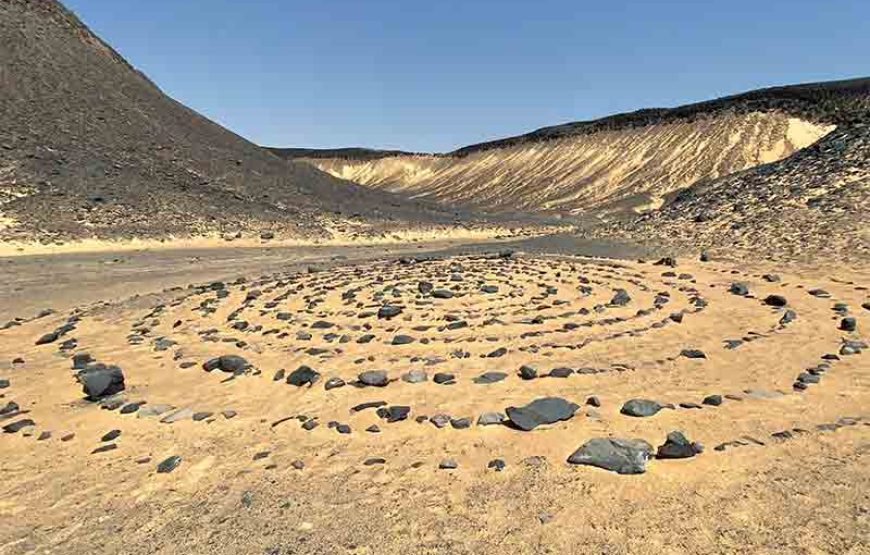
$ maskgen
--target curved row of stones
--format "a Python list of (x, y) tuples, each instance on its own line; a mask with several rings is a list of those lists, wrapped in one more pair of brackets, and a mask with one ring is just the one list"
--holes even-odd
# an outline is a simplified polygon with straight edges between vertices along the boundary
[[(172, 350), (181, 370), (200, 365), (207, 372), (226, 373), (225, 381), (263, 374), (241, 354), (222, 354), (202, 362), (187, 360), (176, 336), (152, 334), (174, 308), (192, 305), (203, 321), (219, 325), (196, 330), (200, 342), (225, 343), (244, 351), (255, 341), (265, 348), (285, 348), (312, 361), (290, 371), (276, 369), (271, 380), (302, 388), (383, 388), (397, 383), (416, 384), (430, 380), (428, 368), (472, 357), (495, 361), (512, 350), (549, 360), (555, 350), (577, 351), (593, 343), (650, 333), (704, 310), (708, 304), (691, 275), (665, 269), (654, 288), (647, 276), (612, 262), (553, 258), (529, 259), (500, 255), (443, 260), (404, 259), (392, 264), (276, 276), (191, 287), (170, 304), (156, 306), (131, 326), (127, 341), (132, 345), (149, 346), (158, 352)], [(72, 367), (87, 399), (125, 415), (159, 416), (162, 423), (215, 420), (216, 412), (124, 398), (125, 375), (119, 366), (96, 361), (70, 336), (85, 313), (78, 310), (59, 326), (35, 339), (37, 345), (57, 344), (59, 352), (72, 356)], [(592, 438), (569, 456), (567, 462), (596, 466), (621, 473), (643, 473), (648, 458), (687, 458), (702, 452), (704, 448), (675, 429), (658, 449), (637, 438)], [(470, 416), (416, 415), (413, 420), (440, 428), (464, 429), (473, 426), (505, 425), (524, 432), (573, 417), (581, 405), (559, 397), (539, 397), (522, 406)], [(559, 366), (544, 368), (532, 362), (512, 371), (485, 371), (471, 379), (472, 384), (487, 385), (508, 379), (531, 380), (630, 370), (639, 365), (686, 359), (707, 359), (707, 353), (689, 346), (672, 355), (628, 365), (615, 363), (605, 368)], [(793, 388), (800, 392), (817, 383), (840, 357), (859, 354), (867, 345), (856, 337), (857, 321), (845, 303), (835, 301), (832, 310), (841, 317), (838, 328), (851, 336), (844, 337), (837, 353), (825, 353), (819, 362), (798, 374)], [(702, 399), (671, 404), (640, 398), (625, 400), (619, 413), (633, 417), (650, 417), (664, 409), (695, 409), (718, 406), (730, 399), (775, 397), (784, 393), (746, 390), (737, 395), (712, 393)], [(396, 376), (379, 369), (362, 370), (353, 378), (325, 374), (315, 368), (345, 354), (343, 346), (351, 343), (365, 351), (352, 361), (362, 367), (376, 362), (378, 355), (387, 354), (389, 364), (420, 365)], [(783, 295), (772, 294), (756, 301), (777, 312), (765, 331), (722, 340), (728, 350), (775, 335), (799, 317)], [(372, 408), (386, 424), (410, 419), (413, 407), (375, 400), (353, 406), (351, 414)], [(308, 433), (321, 426), (318, 416), (299, 414), (272, 422), (271, 427), (294, 420)], [(31, 433), (36, 423), (23, 417), (2, 427), (5, 433)], [(474, 332), (486, 333), (510, 322), (529, 329), (513, 336), (495, 331), (480, 342)], [(414, 346), (429, 348), (450, 345), (449, 357), (402, 352)], [(120, 430), (107, 431), (94, 453), (114, 451)], [(455, 373), (445, 371), (432, 373), (433, 383), (448, 386), (463, 382)], [(0, 419), (8, 420), (23, 414), (16, 402), (10, 401), (0, 408)], [(735, 280), (729, 288), (730, 294), (755, 299), (746, 284)], [(763, 441), (744, 437), (717, 445), (716, 451)], [(821, 431), (858, 423), (862, 417), (845, 417), (836, 423), (819, 425)], [(352, 433), (351, 425), (333, 420), (325, 427), (341, 434)], [(173, 456), (158, 465), (159, 473), (177, 468), (182, 458)], [(327, 295), (340, 296), (340, 311), (325, 309)], [(773, 431), (772, 438), (785, 439), (807, 430)], [(831, 297), (823, 289), (809, 289), (808, 294), (823, 299)], [(598, 398), (590, 395), (584, 403), (593, 410), (601, 405)], [(219, 411), (224, 419), (234, 418), (237, 412), (228, 408)], [(443, 310), (439, 305), (454, 298), (464, 301)], [(661, 259), (656, 265), (676, 267), (674, 259)], [(559, 298), (559, 290), (570, 288), (571, 299)], [(441, 462), (441, 468), (456, 468), (455, 460)], [(51, 431), (42, 431), (37, 440), (51, 439)], [(367, 433), (381, 433), (381, 426), (370, 425)], [(494, 461), (489, 467), (501, 470), (505, 461)], [(653, 297), (646, 306), (633, 297)], [(764, 281), (778, 283), (778, 276), (765, 275)], [(29, 320), (7, 322), (6, 330)], [(172, 329), (191, 323), (175, 319)], [(8, 379), (0, 379), (0, 389), (11, 386)], [(618, 325), (620, 330), (606, 333), (607, 328)], [(355, 322), (343, 326), (333, 319)], [(414, 325), (415, 320), (439, 323)], [(53, 314), (45, 310), (33, 319)], [(554, 338), (540, 345), (541, 338)]]

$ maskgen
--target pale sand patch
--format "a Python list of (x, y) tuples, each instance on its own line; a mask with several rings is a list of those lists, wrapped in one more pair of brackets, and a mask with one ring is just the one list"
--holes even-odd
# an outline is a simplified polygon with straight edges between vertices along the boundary
[[(329, 238), (285, 238), (278, 236), (274, 239), (264, 240), (254, 235), (228, 241), (219, 235), (196, 237), (171, 237), (164, 239), (139, 239), (113, 240), (87, 239), (65, 242), (61, 244), (32, 242), (9, 241), (0, 243), (0, 256), (17, 256), (95, 252), (121, 252), (139, 250), (214, 249), (264, 247), (346, 246), (367, 245), (397, 245), (420, 242), (488, 241), (500, 236), (507, 240), (553, 233), (554, 227), (529, 227), (520, 231), (505, 227), (494, 227), (475, 229), (457, 228), (435, 229), (404, 229), (357, 237), (335, 233)], [(561, 229), (571, 229), (567, 225)]]

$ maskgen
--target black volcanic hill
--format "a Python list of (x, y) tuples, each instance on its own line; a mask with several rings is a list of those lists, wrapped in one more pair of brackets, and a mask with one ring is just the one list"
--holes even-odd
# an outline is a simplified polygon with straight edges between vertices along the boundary
[[(580, 121), (544, 127), (525, 134), (468, 145), (447, 153), (433, 153), (438, 156), (460, 157), (481, 151), (607, 131), (615, 131), (673, 122), (689, 122), (699, 118), (709, 118), (723, 113), (736, 114), (780, 112), (811, 122), (839, 125), (848, 125), (870, 121), (870, 76), (853, 79), (771, 87), (671, 108), (647, 108), (586, 121)], [(287, 158), (370, 160), (394, 156), (428, 154), (393, 150), (384, 150), (353, 147), (328, 149), (290, 148), (269, 148), (273, 152)]]
[(421, 154), (407, 151), (395, 150), (383, 150), (359, 147), (331, 148), (320, 149), (314, 148), (299, 148), (289, 147), (285, 148), (277, 147), (268, 147), (270, 151), (284, 158), (290, 159), (307, 158), (305, 159), (334, 158), (352, 160), (372, 160), (389, 157), (398, 156), (412, 156)]
[(421, 220), (425, 222), (447, 221), (454, 215), (434, 206), (406, 201), (388, 193), (373, 191), (332, 177), (306, 164), (289, 162), (232, 133), (163, 94), (153, 83), (131, 66), (64, 7), (53, 0), (1, 0), (0, 5), (0, 207), (0, 234), (4, 238), (66, 239), (87, 236), (110, 237), (185, 235), (211, 231), (275, 229), (299, 235), (321, 235), (325, 223), (341, 227), (346, 220), (377, 222)]
[(597, 119), (545, 127), (522, 135), (465, 146), (448, 154), (455, 156), (461, 156), (484, 150), (604, 131), (612, 131), (678, 121), (691, 121), (700, 117), (709, 117), (724, 112), (743, 114), (753, 112), (781, 112), (812, 122), (845, 125), (869, 120), (870, 114), (870, 77), (847, 80), (813, 83), (766, 88), (706, 101), (670, 108), (653, 108), (618, 114)]

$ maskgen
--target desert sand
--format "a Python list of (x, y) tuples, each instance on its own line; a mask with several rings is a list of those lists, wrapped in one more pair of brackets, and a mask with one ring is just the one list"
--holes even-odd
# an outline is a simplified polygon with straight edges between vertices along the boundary
[[(495, 245), (423, 253), (414, 258), (396, 252), (311, 270), (250, 260), (252, 273), (233, 268), (238, 277), (108, 302), (94, 302), (22, 322), (0, 333), (4, 404), (13, 400), (19, 408), (3, 424), (30, 418), (35, 424), (5, 435), (0, 492), (0, 549), (5, 553), (51, 552), (198, 553), (435, 553), (651, 552), (866, 553), (870, 389), (859, 334), (842, 330), (844, 314), (865, 315), (867, 273), (763, 276), (772, 269), (678, 259), (675, 266), (573, 255), (537, 239), (516, 253)], [(676, 429), (693, 442), (690, 459), (651, 459), (642, 474), (623, 474), (566, 461), (572, 453), (592, 438), (643, 439), (655, 449)], [(74, 352), (123, 369), (125, 390), (86, 402), (69, 356)], [(525, 431), (501, 421), (509, 410), (549, 396), (575, 403), (569, 418)], [(634, 417), (619, 412), (630, 399), (649, 399), (660, 409), (650, 417)], [(222, 355), (241, 355), (247, 364), (236, 372), (202, 368), (206, 362)], [(33, 345), (38, 338), (71, 320), (76, 327), (49, 344)], [(181, 460), (170, 473), (158, 473), (158, 465), (173, 455)], [(521, 378), (522, 365), (536, 369), (536, 378)], [(724, 396), (718, 406), (701, 403), (712, 394)], [(491, 426), (477, 422), (486, 412), (495, 421)], [(100, 440), (115, 429), (119, 437)]]

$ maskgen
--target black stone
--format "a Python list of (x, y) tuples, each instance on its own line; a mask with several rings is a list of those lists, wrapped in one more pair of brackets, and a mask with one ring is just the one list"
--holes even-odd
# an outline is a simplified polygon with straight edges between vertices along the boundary
[(303, 365), (298, 368), (289, 374), (286, 380), (286, 383), (300, 387), (307, 385), (311, 386), (318, 381), (320, 377), (320, 373), (306, 365)]
[(693, 457), (703, 451), (703, 447), (698, 442), (690, 442), (681, 431), (672, 431), (667, 436), (665, 443), (657, 448), (656, 458), (661, 459), (676, 459)]
[(787, 300), (784, 296), (778, 295), (768, 295), (763, 301), (765, 305), (776, 307), (783, 307), (788, 304)]
[(519, 373), (520, 377), (524, 380), (529, 380), (537, 378), (537, 370), (533, 367), (526, 365), (520, 366)]
[(89, 400), (95, 401), (103, 397), (114, 395), (124, 390), (125, 386), (124, 376), (122, 370), (116, 366), (102, 366), (90, 367), (78, 372), (77, 379), (83, 386), (83, 391)]
[(377, 411), (378, 416), (390, 423), (407, 419), (410, 412), (410, 406), (390, 406), (379, 408)]
[(492, 371), (494, 372), (487, 372), (476, 377), (472, 380), (476, 384), (489, 384), (501, 381), (507, 377), (507, 373)]
[(749, 294), (748, 288), (744, 283), (735, 282), (730, 285), (729, 291), (730, 293), (741, 296), (745, 296)]
[(157, 473), (169, 473), (173, 471), (180, 463), (182, 459), (180, 456), (174, 455), (164, 460), (158, 464), (157, 469)]
[(351, 413), (354, 413), (371, 408), (377, 408), (386, 406), (388, 404), (384, 401), (371, 401), (356, 405), (350, 409)]
[(223, 355), (206, 361), (203, 365), (203, 370), (210, 372), (217, 369), (227, 373), (240, 374), (252, 366), (244, 357), (236, 355)]
[(121, 435), (121, 430), (115, 429), (108, 432), (101, 437), (101, 442), (112, 441), (117, 438)]
[(358, 375), (358, 382), (366, 386), (383, 387), (389, 384), (389, 380), (386, 371), (374, 370), (376, 371), (369, 371), (363, 372)]
[(574, 369), (565, 367), (558, 367), (560, 368), (555, 368), (550, 371), (548, 375), (549, 377), (558, 378), (566, 378), (575, 373)]
[(377, 317), (380, 319), (390, 319), (402, 313), (402, 307), (394, 305), (384, 305), (378, 310)]
[(624, 404), (620, 411), (622, 414), (635, 417), (647, 417), (655, 415), (664, 407), (656, 401), (645, 399), (631, 399)]
[(502, 471), (506, 466), (505, 460), (500, 459), (494, 459), (488, 462), (487, 468), (492, 469), (497, 472)]
[(25, 419), (19, 420), (3, 426), (2, 428), (4, 433), (16, 433), (25, 428), (31, 426), (35, 426), (35, 422), (31, 419), (27, 418)]
[(624, 306), (628, 304), (631, 300), (631, 298), (626, 290), (622, 289), (615, 289), (615, 293), (609, 303), (610, 306)]
[(644, 473), (646, 464), (652, 453), (653, 447), (645, 441), (638, 439), (604, 438), (594, 438), (587, 442), (570, 455), (567, 461), (571, 464), (589, 465), (622, 474), (639, 474)]
[(512, 425), (520, 430), (529, 431), (540, 425), (553, 423), (571, 418), (580, 406), (557, 397), (546, 397), (537, 399), (522, 407), (507, 407), (505, 412)]
[(433, 377), (433, 381), (437, 384), (450, 384), (455, 383), (455, 375), (448, 373), (436, 373)]

